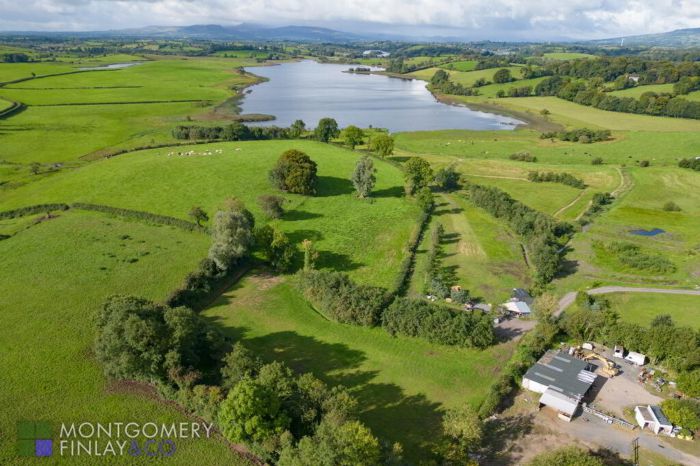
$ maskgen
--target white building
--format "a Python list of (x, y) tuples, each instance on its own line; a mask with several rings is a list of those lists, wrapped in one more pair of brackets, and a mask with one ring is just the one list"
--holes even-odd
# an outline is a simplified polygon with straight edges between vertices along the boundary
[(637, 422), (641, 429), (649, 428), (651, 430), (656, 434), (663, 432), (668, 434), (672, 434), (673, 426), (658, 406), (646, 405), (648, 406), (636, 406), (634, 410)]
[(627, 361), (639, 366), (643, 366), (646, 362), (646, 356), (643, 354), (635, 352), (630, 351), (624, 359)]

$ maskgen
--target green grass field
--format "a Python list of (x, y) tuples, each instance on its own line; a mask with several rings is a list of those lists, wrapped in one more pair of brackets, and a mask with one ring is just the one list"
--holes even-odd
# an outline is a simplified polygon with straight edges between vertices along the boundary
[[(487, 69), (463, 72), (447, 70), (451, 80), (454, 82), (470, 87), (479, 79), (485, 79), (486, 81), (493, 82), (493, 76), (499, 68)], [(429, 81), (438, 69), (434, 67), (421, 70), (412, 73), (408, 73), (406, 76)], [(521, 67), (515, 66), (506, 67), (511, 71), (513, 78), (517, 79), (521, 79)], [(516, 83), (508, 83), (512, 85)]]
[(459, 61), (451, 62), (445, 65), (440, 66), (440, 68), (450, 70), (466, 72), (471, 71), (475, 69), (477, 62), (476, 60), (465, 60)]
[(700, 297), (696, 296), (672, 295), (665, 295), (650, 293), (616, 293), (604, 296), (610, 301), (612, 309), (618, 313), (623, 320), (639, 324), (647, 327), (655, 317), (662, 314), (667, 314), (671, 316), (676, 324), (700, 328)]
[[(197, 118), (210, 112), (213, 105), (233, 96), (229, 86), (239, 87), (254, 82), (252, 77), (235, 73), (233, 69), (247, 61), (212, 58), (193, 60), (175, 59), (152, 61), (121, 70), (97, 71), (35, 79), (0, 88), (0, 96), (19, 101), (29, 105), (27, 109), (0, 122), (0, 136), (4, 139), (0, 159), (15, 162), (64, 162), (121, 148), (128, 148), (173, 141), (170, 131), (175, 125), (183, 122), (190, 116)], [(104, 105), (66, 105), (66, 104), (102, 103)]]
[(313, 372), (320, 378), (332, 384), (343, 383), (359, 401), (362, 420), (381, 438), (402, 442), (406, 458), (414, 464), (427, 456), (426, 446), (438, 435), (441, 409), (467, 403), (477, 406), (483, 398), (501, 366), (510, 357), (513, 343), (499, 345), (483, 351), (441, 346), (410, 338), (394, 338), (379, 328), (371, 329), (327, 321), (303, 300), (287, 279), (255, 274), (247, 276), (202, 314), (223, 327), (233, 338), (242, 338), (246, 345), (268, 360), (283, 360), (296, 370)]
[(260, 194), (275, 193), (266, 175), (284, 149), (294, 148), (305, 151), (319, 164), (319, 194), (316, 198), (288, 194), (287, 216), (280, 224), (296, 243), (306, 239), (314, 240), (322, 254), (321, 263), (331, 265), (378, 285), (389, 286), (393, 281), (397, 267), (403, 258), (403, 250), (416, 223), (419, 209), (402, 197), (402, 174), (396, 167), (380, 161), (374, 161), (378, 171), (375, 192), (371, 202), (356, 199), (349, 179), (359, 154), (329, 145), (305, 141), (267, 141), (200, 145), (191, 147), (198, 155), (212, 150), (212, 155), (168, 156), (173, 151), (186, 151), (191, 148), (167, 148), (127, 154), (54, 175), (8, 192), (0, 203), (0, 210), (49, 202), (89, 202), (145, 211), (185, 218), (192, 205), (201, 205), (212, 216), (224, 199), (231, 196), (240, 197), (258, 218), (262, 218), (256, 199)]
[[(15, 456), (15, 424), (19, 419), (50, 421), (57, 429), (60, 422), (116, 422), (120, 421), (161, 422), (179, 422), (189, 420), (167, 405), (149, 396), (147, 391), (129, 390), (127, 385), (111, 384), (106, 381), (91, 351), (94, 332), (91, 321), (93, 315), (108, 295), (119, 293), (139, 295), (162, 301), (207, 252), (208, 238), (200, 233), (188, 233), (168, 227), (148, 226), (98, 215), (70, 212), (37, 224), (0, 243), (0, 306), (3, 322), (0, 333), (2, 383), (0, 421), (0, 464), (28, 464)], [(221, 440), (179, 440), (172, 464), (244, 464)], [(94, 464), (95, 458), (71, 459), (71, 464)], [(103, 458), (109, 464), (118, 464), (119, 460)], [(53, 462), (61, 463), (55, 455)]]

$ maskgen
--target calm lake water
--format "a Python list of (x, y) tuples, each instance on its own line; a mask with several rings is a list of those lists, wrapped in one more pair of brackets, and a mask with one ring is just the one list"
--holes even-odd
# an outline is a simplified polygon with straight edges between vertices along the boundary
[(259, 123), (265, 125), (289, 126), (295, 119), (301, 119), (310, 127), (314, 127), (319, 119), (326, 117), (335, 118), (341, 127), (352, 124), (361, 127), (377, 127), (386, 128), (393, 132), (402, 131), (445, 129), (510, 130), (522, 122), (507, 117), (440, 103), (428, 92), (425, 81), (396, 79), (380, 75), (356, 74), (343, 72), (354, 65), (319, 64), (313, 61), (302, 61), (273, 66), (247, 67), (246, 71), (268, 78), (269, 81), (253, 86), (241, 103), (242, 113), (254, 113), (275, 115), (277, 120)]

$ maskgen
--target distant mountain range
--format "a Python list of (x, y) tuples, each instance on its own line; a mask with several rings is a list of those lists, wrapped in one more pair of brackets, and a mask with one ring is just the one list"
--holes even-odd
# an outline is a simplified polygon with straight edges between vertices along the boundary
[(687, 29), (681, 29), (663, 33), (638, 35), (598, 40), (588, 41), (588, 43), (599, 45), (614, 45), (635, 46), (679, 47), (695, 47), (700, 46), (700, 28), (691, 28)]
[[(294, 25), (277, 27), (250, 23), (243, 23), (236, 25), (219, 25), (215, 24), (180, 26), (155, 26), (107, 31), (61, 32), (34, 31), (22, 32), (5, 32), (0, 34), (7, 35), (59, 36), (68, 37), (106, 37), (143, 38), (220, 40), (281, 41), (316, 42), (335, 43), (386, 40), (413, 42), (471, 42), (463, 37), (455, 36), (462, 31), (453, 29), (445, 36), (431, 36), (405, 33), (400, 34), (369, 32), (354, 33), (323, 27)], [(691, 29), (682, 29), (664, 33), (629, 36), (605, 39), (584, 41), (570, 41), (564, 39), (560, 42), (572, 42), (596, 45), (653, 46), (666, 47), (689, 47), (700, 46), (700, 27)]]

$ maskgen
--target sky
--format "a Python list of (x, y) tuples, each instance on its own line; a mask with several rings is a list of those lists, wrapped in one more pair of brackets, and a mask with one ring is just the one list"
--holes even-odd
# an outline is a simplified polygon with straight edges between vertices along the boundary
[(216, 24), (231, 25), (243, 22), (274, 25), (313, 25), (354, 32), (380, 32), (421, 36), (450, 36), (473, 40), (532, 40), (591, 39), (662, 32), (681, 28), (700, 27), (700, 0), (331, 0), (0, 0), (0, 31), (38, 30), (79, 31), (122, 29), (154, 25), (169, 26), (200, 24)]

